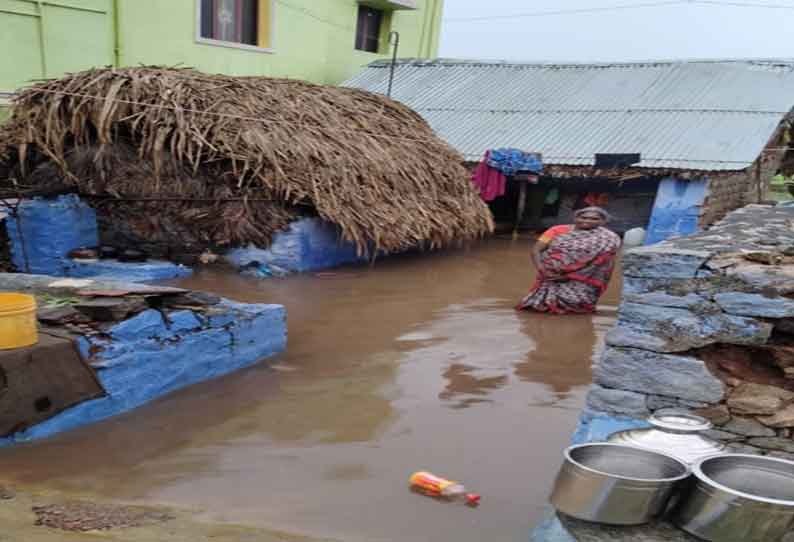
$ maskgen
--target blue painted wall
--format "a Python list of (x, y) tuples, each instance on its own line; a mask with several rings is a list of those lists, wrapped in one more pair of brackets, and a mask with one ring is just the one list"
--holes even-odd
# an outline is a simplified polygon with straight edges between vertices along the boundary
[(666, 178), (660, 182), (647, 231), (646, 245), (654, 244), (674, 236), (687, 235), (698, 231), (701, 209), (707, 194), (707, 179), (691, 180), (685, 180), (673, 178)]
[(125, 263), (108, 260), (91, 263), (76, 262), (68, 258), (68, 253), (77, 248), (98, 246), (99, 240), (96, 212), (74, 195), (65, 195), (54, 199), (36, 199), (23, 201), (18, 208), (18, 217), (9, 217), (6, 224), (11, 246), (12, 260), (18, 271), (59, 277), (92, 278), (98, 277), (126, 282), (142, 282), (183, 277), (191, 274), (191, 268), (164, 261), (151, 261), (144, 263)]
[[(91, 360), (107, 396), (79, 404), (38, 425), (4, 439), (0, 439), (0, 446), (43, 438), (120, 414), (178, 389), (236, 371), (285, 350), (287, 340), (286, 315), (284, 307), (279, 305), (243, 304), (226, 301), (214, 307), (215, 315), (208, 317), (186, 310), (169, 314), (166, 321), (159, 311), (148, 310), (113, 327), (105, 338), (80, 338), (81, 355)], [(100, 352), (91, 355), (92, 349)]]
[(232, 250), (226, 255), (226, 259), (244, 272), (260, 276), (283, 275), (298, 272), (316, 271), (336, 267), (344, 264), (362, 261), (357, 253), (356, 246), (352, 243), (342, 240), (339, 228), (335, 225), (318, 218), (305, 218), (291, 224), (287, 231), (276, 233), (269, 249), (261, 249), (253, 247)]
[(70, 262), (66, 256), (72, 250), (83, 247), (93, 247), (99, 244), (97, 221), (95, 212), (75, 195), (65, 195), (54, 199), (36, 199), (24, 201), (18, 206), (18, 217), (9, 216), (6, 221), (8, 234), (11, 244), (12, 261), (20, 272), (58, 276), (66, 276), (66, 270)]

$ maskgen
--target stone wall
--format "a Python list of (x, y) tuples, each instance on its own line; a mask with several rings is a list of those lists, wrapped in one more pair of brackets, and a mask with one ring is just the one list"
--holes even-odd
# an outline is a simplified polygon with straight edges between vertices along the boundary
[[(710, 178), (708, 182), (708, 194), (704, 202), (700, 219), (701, 225), (707, 225), (715, 223), (729, 212), (742, 206), (747, 203), (748, 191), (755, 186), (753, 174), (750, 170), (744, 170), (728, 175)], [(758, 202), (757, 197), (749, 201)]]
[(607, 347), (594, 372), (594, 380), (575, 441), (602, 440), (614, 430), (641, 425), (650, 412), (675, 407), (708, 417), (716, 426), (711, 436), (727, 443), (734, 450), (794, 458), (794, 354), (794, 208), (751, 205), (732, 213), (707, 231), (695, 235), (629, 251), (624, 258), (624, 292), (617, 325), (606, 337)]
[[(770, 151), (764, 153), (757, 164), (748, 169), (729, 174), (716, 175), (709, 178), (708, 187), (708, 194), (704, 202), (700, 219), (701, 225), (708, 226), (723, 218), (727, 213), (747, 204), (754, 203), (759, 203), (759, 192), (762, 200), (766, 197), (771, 179), (779, 169), (785, 153), (778, 151)], [(757, 176), (760, 176), (760, 193)], [(760, 173), (756, 170), (760, 164)]]

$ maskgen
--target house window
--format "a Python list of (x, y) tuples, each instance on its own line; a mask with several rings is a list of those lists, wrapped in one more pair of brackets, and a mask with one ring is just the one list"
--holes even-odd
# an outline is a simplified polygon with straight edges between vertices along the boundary
[(255, 46), (263, 46), (259, 37), (260, 16), (259, 9), (260, 0), (201, 0), (201, 11), (200, 15), (201, 27), (201, 37), (206, 39)]
[(360, 5), (359, 7), (356, 34), (355, 49), (374, 53), (378, 53), (380, 48), (380, 39), (385, 15), (383, 10)]

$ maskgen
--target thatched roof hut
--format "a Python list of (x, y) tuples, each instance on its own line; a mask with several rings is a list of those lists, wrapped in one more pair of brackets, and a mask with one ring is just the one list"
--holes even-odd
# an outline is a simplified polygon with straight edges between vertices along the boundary
[(12, 120), (0, 128), (0, 172), (32, 191), (72, 190), (103, 206), (112, 198), (112, 210), (119, 220), (156, 222), (162, 229), (191, 230), (197, 241), (211, 245), (268, 244), (271, 234), (306, 210), (340, 226), (345, 238), (358, 244), (362, 252), (372, 248), (393, 252), (420, 244), (437, 247), (459, 239), (477, 238), (493, 229), (490, 213), (470, 184), (461, 156), (434, 135), (428, 124), (410, 109), (383, 96), (352, 89), (322, 86), (294, 80), (209, 75), (188, 69), (145, 67), (91, 70), (30, 86), (14, 99)]

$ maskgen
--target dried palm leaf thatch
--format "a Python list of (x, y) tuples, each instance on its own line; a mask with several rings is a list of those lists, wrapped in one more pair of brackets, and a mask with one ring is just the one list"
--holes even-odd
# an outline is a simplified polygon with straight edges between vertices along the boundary
[[(79, 190), (96, 207), (100, 223), (116, 226), (103, 228), (103, 233), (129, 233), (124, 240), (131, 244), (167, 247), (177, 252), (199, 252), (208, 247), (226, 247), (251, 243), (263, 247), (267, 247), (274, 233), (284, 229), (301, 215), (296, 209), (288, 208), (267, 194), (251, 190), (243, 198), (236, 195), (231, 178), (224, 182), (215, 182), (228, 177), (227, 173), (213, 165), (203, 166), (195, 173), (179, 164), (169, 153), (163, 153), (159, 175), (161, 184), (146, 182), (156, 178), (153, 162), (141, 160), (132, 146), (120, 141), (104, 149), (93, 146), (75, 147), (65, 154), (66, 166), (71, 175), (80, 180)], [(29, 173), (28, 182), (47, 193), (66, 192), (69, 188), (57, 166), (46, 161)], [(105, 198), (93, 198), (89, 196), (109, 196)]]
[[(16, 97), (10, 122), (0, 129), (0, 159), (18, 166), (26, 182), (38, 182), (30, 175), (35, 161), (43, 158), (52, 163), (79, 192), (127, 197), (146, 194), (208, 198), (226, 195), (279, 202), (281, 211), (289, 214), (291, 206), (310, 206), (323, 218), (339, 225), (345, 238), (356, 243), (364, 253), (369, 249), (397, 251), (421, 244), (437, 248), (458, 239), (476, 238), (494, 229), (490, 212), (474, 190), (459, 155), (437, 137), (423, 119), (408, 108), (385, 97), (353, 89), (323, 86), (295, 80), (209, 75), (187, 69), (144, 67), (91, 70), (31, 86)], [(233, 243), (262, 242), (256, 230), (272, 207), (253, 201), (225, 209), (235, 220), (209, 216), (195, 225), (214, 238), (219, 230)], [(139, 161), (147, 164), (145, 174), (117, 177), (118, 161), (108, 157), (119, 144), (131, 147)], [(92, 147), (91, 168), (76, 168), (71, 153), (86, 145)]]

